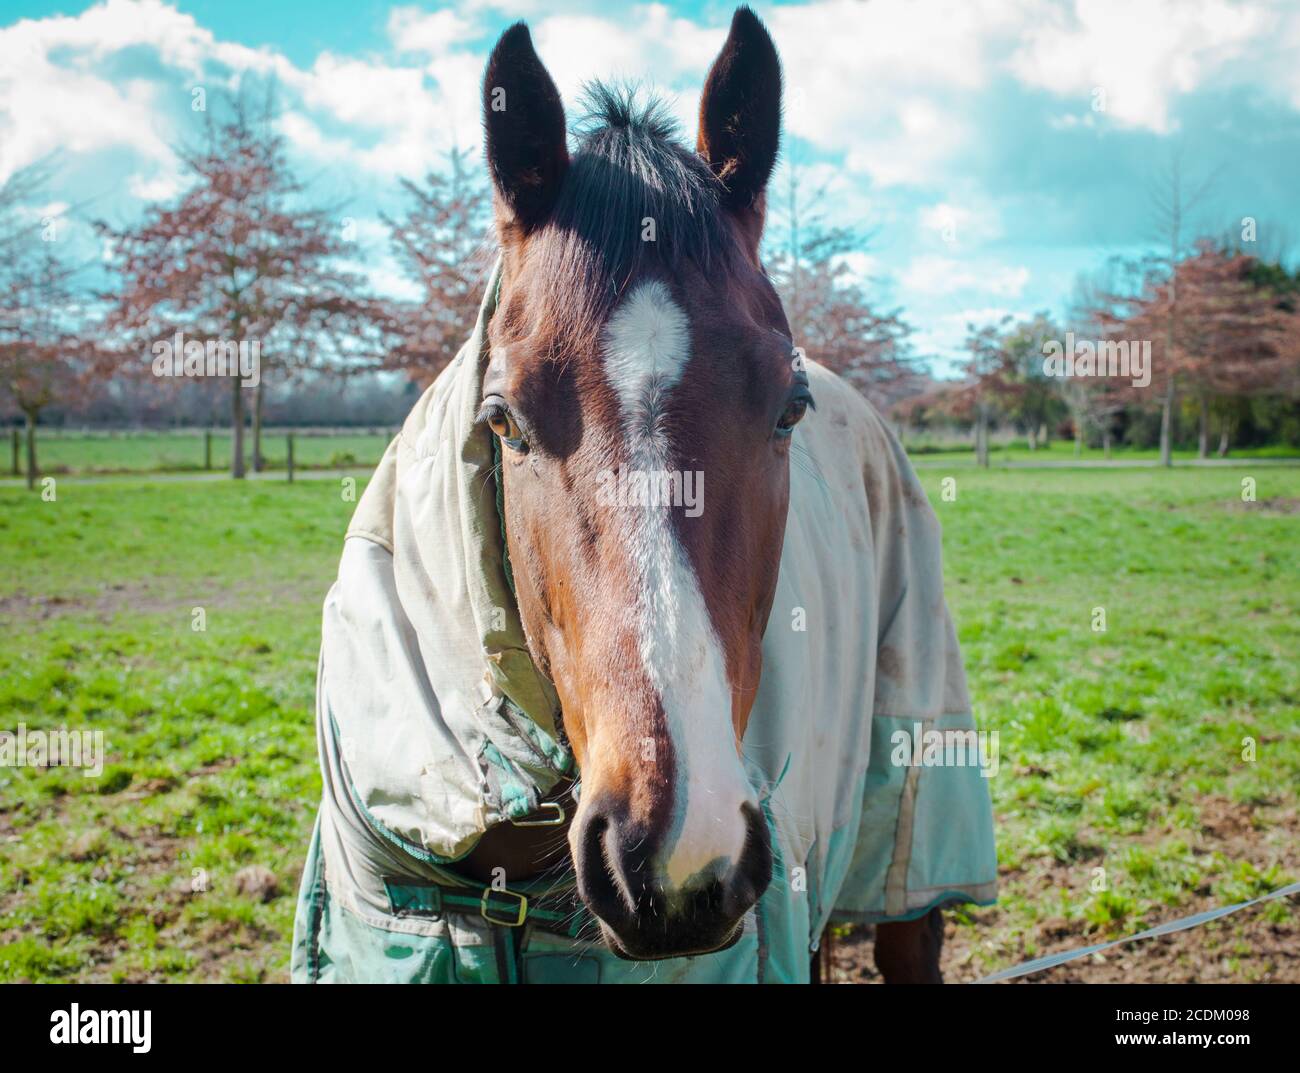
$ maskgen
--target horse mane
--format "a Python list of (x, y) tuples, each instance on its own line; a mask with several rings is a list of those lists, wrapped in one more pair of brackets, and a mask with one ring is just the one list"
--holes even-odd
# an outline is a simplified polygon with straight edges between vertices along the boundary
[[(573, 127), (576, 145), (555, 206), (539, 237), (536, 268), (550, 293), (549, 308), (565, 310), (570, 332), (589, 331), (602, 325), (627, 286), (648, 268), (673, 279), (688, 261), (704, 272), (724, 270), (740, 253), (721, 204), (725, 189), (704, 160), (679, 141), (679, 128), (662, 97), (643, 95), (636, 85), (590, 82), (584, 85), (580, 117)], [(648, 220), (653, 222), (653, 240), (644, 238)]]

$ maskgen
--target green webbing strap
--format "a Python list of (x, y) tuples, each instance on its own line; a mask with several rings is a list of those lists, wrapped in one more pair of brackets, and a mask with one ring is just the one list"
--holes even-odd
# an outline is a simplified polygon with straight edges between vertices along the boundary
[(473, 885), (459, 889), (430, 884), (412, 884), (385, 879), (384, 883), (393, 915), (437, 918), (446, 913), (476, 915), (497, 926), (512, 928), (531, 922), (545, 930), (574, 939), (592, 922), (588, 911), (577, 898), (557, 904), (547, 904), (547, 894), (531, 897), (517, 892), (486, 886)]

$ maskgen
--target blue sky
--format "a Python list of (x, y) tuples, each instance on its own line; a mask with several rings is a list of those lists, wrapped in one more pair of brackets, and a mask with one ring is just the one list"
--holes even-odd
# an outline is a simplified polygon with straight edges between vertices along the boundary
[[(1138, 252), (1156, 245), (1152, 197), (1176, 152), (1192, 186), (1213, 178), (1191, 215), (1186, 235), (1239, 227), (1243, 216), (1257, 220), (1261, 253), (1300, 250), (1300, 3), (1214, 0), (963, 0), (823, 0), (755, 5), (782, 53), (786, 77), (786, 149), (814, 186), (825, 185), (824, 218), (873, 234), (868, 253), (852, 262), (883, 302), (900, 305), (939, 374), (952, 371), (968, 321), (1065, 309), (1078, 272), (1098, 269), (1110, 254)], [(668, 93), (688, 130), (706, 69), (724, 38), (731, 3), (616, 4), (561, 0), (466, 0), (445, 4), (389, 4), (366, 0), (303, 2), (112, 0), (96, 4), (0, 0), (0, 178), (53, 150), (59, 153), (60, 173), (40, 214), (84, 205), (80, 214), (128, 221), (148, 197), (174, 197), (184, 180), (170, 147), (198, 129), (189, 101), (195, 85), (213, 92), (247, 75), (276, 78), (292, 157), (323, 199), (346, 198), (365, 249), (364, 267), (378, 288), (403, 291), (377, 213), (395, 208), (398, 177), (422, 175), (454, 144), (478, 152), (478, 79), (495, 35), (516, 18), (528, 19), (540, 52), (570, 105), (583, 79), (619, 75), (643, 79)], [(86, 226), (71, 217), (66, 226), (72, 241), (91, 242)]]

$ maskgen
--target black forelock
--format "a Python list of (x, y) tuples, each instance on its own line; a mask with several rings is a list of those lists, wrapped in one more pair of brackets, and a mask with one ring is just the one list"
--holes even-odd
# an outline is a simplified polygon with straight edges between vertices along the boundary
[[(723, 271), (737, 253), (735, 237), (725, 220), (721, 203), (725, 190), (705, 161), (678, 141), (679, 129), (662, 99), (640, 93), (636, 86), (590, 82), (584, 87), (582, 115), (573, 127), (577, 145), (557, 200), (540, 237), (538, 269), (546, 274), (545, 285), (556, 301), (580, 306), (574, 322), (601, 322), (628, 285), (650, 266), (673, 278), (687, 261), (704, 271)], [(646, 220), (653, 221), (653, 240), (645, 240)]]

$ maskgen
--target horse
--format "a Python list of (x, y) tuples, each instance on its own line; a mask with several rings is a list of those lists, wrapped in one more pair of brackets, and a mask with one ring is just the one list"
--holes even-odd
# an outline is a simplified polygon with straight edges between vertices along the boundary
[[(654, 968), (634, 977), (601, 960), (601, 979), (820, 979), (819, 934), (834, 920), (874, 922), (876, 962), (888, 982), (939, 982), (944, 904), (990, 901), (995, 874), (986, 785), (889, 762), (882, 736), (899, 720), (969, 727), (969, 702), (942, 589), (937, 523), (901, 449), (860, 393), (801, 353), (760, 255), (768, 184), (780, 151), (782, 74), (777, 50), (759, 18), (741, 6), (703, 87), (694, 151), (681, 144), (664, 105), (628, 90), (592, 84), (572, 154), (564, 104), (522, 21), (503, 32), (489, 57), (482, 86), (485, 150), (500, 257), (472, 340), (413, 415), (359, 507), (327, 613), (321, 677), (322, 763), (335, 804), (323, 811), (299, 903), (294, 978), (376, 978), (355, 942), (336, 940), (360, 919), (375, 928), (440, 943), (408, 978), (471, 978), (469, 947), (497, 948), (495, 978), (542, 978), (540, 949)], [(484, 619), (472, 602), (483, 547), (517, 641), (513, 648), (482, 625), (462, 678), (483, 677), (470, 729), (451, 728), (445, 750), (408, 780), (371, 776), (346, 747), (401, 705), (431, 706), (449, 726), (469, 687), (442, 683), (461, 656), (431, 659), (456, 621)], [(417, 682), (384, 708), (372, 695), (396, 662)], [(473, 939), (462, 939), (445, 975), (427, 968), (458, 942), (448, 920), (478, 912)], [(374, 747), (379, 769), (412, 747), (403, 728)], [(381, 650), (358, 633), (382, 589), (385, 619), (361, 632), (392, 634)], [(815, 647), (791, 620), (814, 617), (824, 642)], [(551, 923), (571, 946), (545, 946), (546, 905)], [(926, 872), (967, 852), (962, 874)], [(361, 862), (377, 877), (343, 892)], [(469, 533), (453, 567), (435, 560)], [(478, 765), (448, 758), (462, 744)]]

